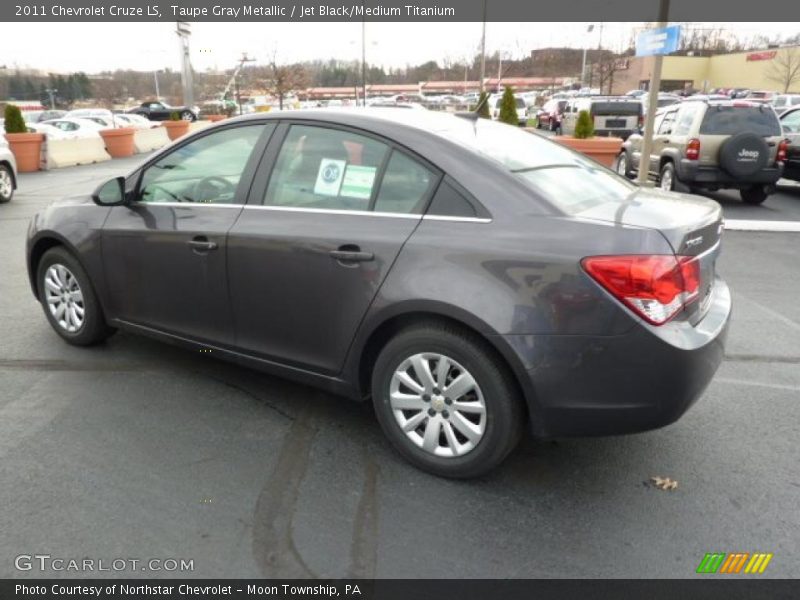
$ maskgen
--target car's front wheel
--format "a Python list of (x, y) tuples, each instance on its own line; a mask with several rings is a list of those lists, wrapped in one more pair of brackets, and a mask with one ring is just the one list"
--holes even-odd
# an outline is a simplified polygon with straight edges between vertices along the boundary
[(194, 114), (190, 111), (186, 110), (182, 112), (180, 116), (182, 120), (187, 121), (192, 121), (196, 120)]
[(0, 203), (4, 203), (8, 202), (12, 199), (14, 190), (13, 181), (13, 176), (11, 171), (6, 165), (0, 165)]
[(630, 166), (630, 162), (628, 157), (627, 152), (623, 151), (618, 155), (616, 165), (616, 170), (618, 174), (624, 177), (628, 178), (632, 178), (632, 172)]
[(676, 188), (676, 175), (674, 165), (668, 162), (663, 165), (660, 174), (660, 189), (667, 191), (674, 191)]
[(440, 323), (429, 323), (406, 329), (388, 342), (378, 356), (372, 376), (372, 394), (377, 417), (386, 435), (397, 450), (408, 460), (419, 468), (437, 475), (456, 478), (468, 478), (484, 474), (499, 464), (517, 444), (523, 427), (523, 409), (516, 386), (506, 367), (482, 340), (462, 330)]
[(84, 346), (100, 343), (116, 331), (107, 325), (99, 302), (86, 272), (72, 254), (62, 247), (54, 247), (47, 251), (42, 258), (37, 269), (37, 281), (40, 300), (47, 318), (54, 330), (70, 344)]

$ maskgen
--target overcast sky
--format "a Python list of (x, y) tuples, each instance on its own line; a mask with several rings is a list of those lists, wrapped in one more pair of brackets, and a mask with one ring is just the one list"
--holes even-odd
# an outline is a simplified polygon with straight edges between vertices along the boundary
[[(40, 69), (59, 72), (81, 71), (92, 72), (122, 68), (149, 70), (166, 67), (179, 69), (178, 45), (173, 23), (16, 23), (13, 27), (4, 24), (0, 38), (0, 66)], [(192, 63), (196, 70), (232, 68), (243, 51), (262, 62), (266, 61), (277, 47), (279, 62), (335, 58), (347, 60), (361, 59), (361, 23), (241, 23), (203, 23), (192, 23)], [(367, 62), (394, 68), (448, 58), (456, 64), (478, 51), (482, 23), (382, 23), (366, 24)], [(487, 52), (502, 51), (506, 56), (521, 57), (532, 49), (551, 46), (596, 47), (600, 37), (600, 24), (596, 22), (593, 33), (586, 33), (588, 23), (488, 23), (487, 28)], [(742, 37), (751, 38), (756, 35), (792, 35), (798, 31), (798, 23), (695, 23), (697, 27), (725, 27)], [(602, 29), (603, 47), (616, 51), (623, 50), (631, 36), (643, 26), (638, 23), (604, 23)]]

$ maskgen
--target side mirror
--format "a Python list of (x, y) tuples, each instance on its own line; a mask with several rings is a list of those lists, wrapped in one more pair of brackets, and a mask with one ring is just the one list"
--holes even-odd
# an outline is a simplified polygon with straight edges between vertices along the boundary
[(98, 205), (107, 207), (124, 205), (128, 203), (125, 188), (125, 178), (120, 176), (110, 180), (98, 187), (92, 195), (92, 200)]

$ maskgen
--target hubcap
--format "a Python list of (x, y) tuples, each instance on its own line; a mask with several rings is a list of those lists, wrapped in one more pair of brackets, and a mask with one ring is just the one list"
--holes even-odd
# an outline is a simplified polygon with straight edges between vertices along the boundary
[(666, 191), (672, 191), (672, 175), (670, 171), (665, 171), (661, 178), (661, 188)]
[(620, 156), (618, 160), (617, 167), (617, 171), (619, 175), (625, 176), (626, 174), (626, 160), (624, 156)]
[(85, 318), (85, 307), (82, 292), (77, 280), (68, 268), (60, 264), (54, 264), (49, 267), (45, 273), (44, 282), (46, 301), (51, 314), (62, 329), (71, 333), (78, 331), (83, 325)]
[(183, 114), (182, 119), (186, 121), (190, 121), (192, 120), (192, 116), (190, 112), (189, 114), (188, 112)]
[(12, 182), (10, 174), (4, 170), (0, 170), (0, 196), (6, 197), (6, 198), (10, 197), (12, 190)]
[(453, 359), (438, 353), (420, 353), (412, 356), (403, 361), (393, 374), (390, 385), (390, 405), (397, 423), (405, 434), (414, 444), (430, 454), (443, 457), (462, 456), (474, 449), (483, 437), (486, 426), (486, 406), (480, 387), (472, 375), (461, 365)]

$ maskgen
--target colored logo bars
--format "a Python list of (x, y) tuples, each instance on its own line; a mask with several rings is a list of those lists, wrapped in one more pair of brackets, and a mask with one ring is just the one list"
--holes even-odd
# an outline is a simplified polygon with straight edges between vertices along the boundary
[(712, 574), (716, 573), (727, 574), (737, 574), (741, 573), (750, 574), (763, 574), (774, 554), (770, 553), (706, 553), (698, 567), (696, 572), (700, 574)]

